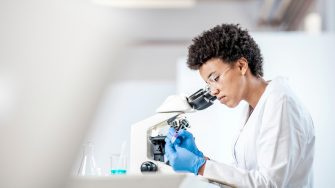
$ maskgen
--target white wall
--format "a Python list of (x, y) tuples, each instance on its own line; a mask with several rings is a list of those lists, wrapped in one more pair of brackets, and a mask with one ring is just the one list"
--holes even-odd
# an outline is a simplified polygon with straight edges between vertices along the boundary
[[(335, 35), (325, 35), (317, 36), (295, 33), (283, 33), (273, 34), (259, 33), (254, 35), (256, 41), (259, 45), (264, 56), (264, 68), (265, 78), (269, 79), (279, 76), (284, 76), (288, 78), (293, 89), (312, 115), (315, 127), (316, 139), (316, 146), (314, 168), (315, 187), (335, 187), (333, 171), (335, 168), (335, 152), (333, 149), (335, 142), (334, 134), (335, 130), (334, 124), (335, 120), (334, 111), (335, 113), (335, 78), (334, 74), (335, 66)], [(193, 128), (191, 129), (195, 135), (197, 143), (202, 150), (210, 157), (223, 162), (229, 162), (231, 159), (231, 140), (235, 132), (238, 125), (238, 116), (240, 112), (240, 108), (229, 110), (224, 106), (217, 103), (209, 109), (189, 116), (190, 122)], [(200, 78), (197, 72), (189, 70), (186, 66), (185, 60), (180, 60), (177, 78), (178, 87), (178, 92), (186, 92), (190, 94), (195, 90), (204, 86), (204, 82)]]
[(335, 32), (335, 2), (332, 0), (318, 0), (317, 3), (318, 12), (319, 12), (322, 17), (322, 21), (323, 27), (326, 32)]
[[(50, 1), (42, 0), (20, 1), (6, 1), (0, 1), (0, 90), (1, 96), (5, 96), (4, 100), (0, 100), (0, 106), (7, 106), (1, 109), (0, 128), (0, 187), (9, 187), (42, 188), (46, 187), (55, 188), (63, 187), (69, 172), (78, 147), (86, 129), (91, 122), (99, 96), (111, 69), (111, 63), (114, 59), (118, 50), (108, 51), (108, 48), (118, 49), (122, 48), (114, 37), (115, 32), (110, 29), (114, 24), (106, 24), (103, 20), (107, 22), (114, 19), (106, 19), (103, 10), (99, 10), (84, 2), (76, 1)], [(6, 103), (7, 99), (12, 101)]]

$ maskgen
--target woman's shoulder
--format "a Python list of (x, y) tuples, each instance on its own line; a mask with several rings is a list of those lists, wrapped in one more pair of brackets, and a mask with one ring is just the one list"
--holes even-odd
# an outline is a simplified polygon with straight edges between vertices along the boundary
[(268, 102), (272, 102), (276, 103), (281, 102), (292, 102), (297, 101), (297, 97), (296, 96), (290, 87), (288, 79), (283, 77), (277, 77), (275, 78), (269, 82), (269, 84), (267, 88), (267, 97), (266, 101)]

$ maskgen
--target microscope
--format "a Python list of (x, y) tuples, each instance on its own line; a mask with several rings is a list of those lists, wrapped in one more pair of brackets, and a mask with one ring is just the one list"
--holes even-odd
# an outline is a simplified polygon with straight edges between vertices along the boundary
[(129, 173), (136, 174), (144, 172), (169, 173), (174, 173), (173, 169), (168, 164), (168, 162), (164, 156), (165, 139), (169, 129), (171, 126), (177, 130), (186, 129), (190, 127), (189, 123), (186, 118), (186, 113), (190, 113), (205, 109), (212, 105), (216, 97), (211, 95), (209, 89), (201, 89), (188, 97), (179, 95), (175, 95), (169, 96), (157, 110), (155, 115), (136, 123), (131, 126), (130, 153), (130, 164)]

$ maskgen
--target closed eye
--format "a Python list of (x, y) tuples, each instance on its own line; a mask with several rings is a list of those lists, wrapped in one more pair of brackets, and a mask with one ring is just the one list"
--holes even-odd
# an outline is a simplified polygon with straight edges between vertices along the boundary
[(215, 76), (213, 80), (216, 82), (219, 80), (219, 76)]

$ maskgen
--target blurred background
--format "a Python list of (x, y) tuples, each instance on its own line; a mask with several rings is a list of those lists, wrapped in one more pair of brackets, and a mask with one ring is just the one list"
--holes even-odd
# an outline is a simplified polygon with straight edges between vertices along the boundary
[[(332, 134), (335, 130), (334, 125), (334, 94), (335, 46), (335, 2), (331, 0), (57, 0), (0, 0), (0, 187), (64, 187), (68, 174), (76, 174), (82, 158), (83, 143), (92, 142), (95, 146), (95, 158), (102, 175), (108, 175), (110, 154), (120, 152), (122, 143), (127, 143), (126, 148), (129, 153), (130, 126), (135, 123), (155, 114), (156, 108), (170, 95), (178, 93), (191, 94), (204, 85), (197, 73), (186, 68), (187, 49), (193, 37), (214, 26), (223, 23), (237, 23), (251, 32), (262, 51), (264, 58), (265, 79), (270, 79), (280, 75), (287, 77), (297, 93), (311, 113), (315, 123), (316, 139), (316, 153), (314, 167), (314, 187), (335, 187), (333, 175), (335, 152), (331, 149), (335, 142)], [(190, 120), (200, 148), (218, 161), (227, 162), (231, 160), (231, 134), (237, 126), (239, 107), (230, 111), (223, 106), (216, 104), (210, 110), (191, 115)]]

